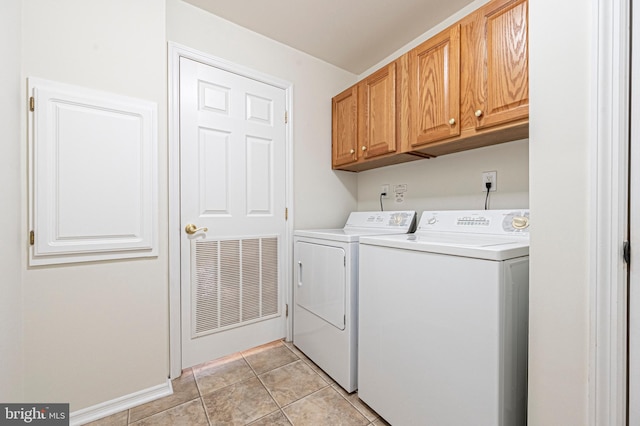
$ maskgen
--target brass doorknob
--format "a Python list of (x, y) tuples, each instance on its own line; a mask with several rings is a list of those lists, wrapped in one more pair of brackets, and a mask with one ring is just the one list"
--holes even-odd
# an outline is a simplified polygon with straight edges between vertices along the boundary
[(455, 126), (456, 120), (453, 118), (452, 118), (449, 120), (449, 124), (453, 126), (454, 124)]
[(353, 150), (352, 148), (350, 151), (350, 154), (354, 154), (355, 152), (354, 148)]
[(365, 151), (367, 149), (366, 146), (362, 146), (361, 149), (363, 151)]
[(185, 232), (188, 234), (192, 235), (199, 231), (201, 231), (208, 232), (208, 228), (205, 227), (197, 228), (198, 227), (194, 224), (187, 224), (185, 228)]
[(475, 116), (477, 117), (481, 117), (483, 114), (482, 110), (476, 110), (475, 112)]

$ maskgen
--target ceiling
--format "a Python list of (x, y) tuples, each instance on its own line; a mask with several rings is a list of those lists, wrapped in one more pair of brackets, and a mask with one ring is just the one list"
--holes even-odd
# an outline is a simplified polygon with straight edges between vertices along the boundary
[(355, 74), (360, 74), (379, 62), (465, 6), (473, 0), (251, 0), (233, 1), (211, 0), (184, 0), (187, 2), (234, 23), (316, 57)]

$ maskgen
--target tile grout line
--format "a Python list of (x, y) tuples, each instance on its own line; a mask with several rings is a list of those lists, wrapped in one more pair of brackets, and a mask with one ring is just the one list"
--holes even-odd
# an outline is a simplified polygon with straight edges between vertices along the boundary
[[(275, 398), (272, 393), (269, 389), (265, 384), (259, 375), (257, 377), (260, 383), (267, 392), (270, 397), (279, 409), (282, 411), (282, 407)], [(272, 371), (274, 370), (269, 370)]]
[[(284, 341), (280, 341), (280, 344), (274, 347), (285, 347), (289, 353), (295, 357), (295, 360), (272, 368), (259, 374), (245, 355), (244, 351), (236, 352), (249, 368), (254, 375), (253, 377), (246, 378), (238, 382), (229, 384), (219, 389), (215, 389), (218, 391), (230, 386), (249, 380), (255, 377), (269, 396), (278, 409), (258, 419), (254, 420), (254, 422), (270, 415), (278, 411), (284, 416), (288, 423), (293, 425), (293, 421), (287, 415), (284, 411), (285, 408), (312, 395), (329, 387), (332, 387), (332, 383), (328, 381), (317, 371), (309, 364), (310, 360), (303, 358), (290, 348)], [(323, 386), (308, 394), (294, 400), (285, 405), (281, 406), (275, 398), (260, 376), (274, 371), (292, 364), (300, 361), (314, 373), (318, 377), (324, 382)], [(210, 425), (212, 425), (204, 401), (204, 396), (195, 372), (192, 367), (194, 379), (201, 404), (205, 412), (205, 415)]]
[(196, 373), (193, 367), (190, 367), (192, 371), (192, 373), (201, 404), (203, 408), (208, 424), (211, 426), (211, 421), (208, 414), (207, 410), (200, 387), (196, 374)]
[(208, 411), (204, 402), (204, 400), (201, 396), (199, 399), (205, 415), (205, 417), (207, 420), (208, 425), (211, 426), (212, 424), (212, 423), (209, 417)]
[(199, 397), (203, 398), (201, 397), (203, 396), (197, 379), (195, 370), (191, 366), (193, 377), (194, 377), (194, 381), (196, 385), (196, 389), (197, 387)]
[[(133, 422), (130, 422), (131, 416), (131, 409), (128, 410), (127, 425), (131, 425), (150, 418), (157, 415), (161, 414), (181, 406), (192, 402), (198, 399), (203, 399), (199, 396), (188, 400), (154, 413), (141, 418)], [(205, 412), (206, 414), (206, 409)]]
[[(336, 389), (336, 390), (340, 396), (344, 399), (354, 408), (366, 419), (369, 420), (369, 419), (365, 413), (363, 412), (344, 395), (340, 390), (341, 389)], [(377, 420), (380, 416), (372, 409), (370, 410), (377, 415), (375, 417), (373, 420), (370, 420), (371, 424), (372, 423)], [(336, 382), (335, 387), (333, 384), (332, 386), (334, 389), (339, 386)], [(360, 400), (363, 404), (367, 404), (363, 402), (365, 401)], [(357, 393), (357, 390), (353, 392)]]
[[(371, 411), (375, 414), (375, 418), (373, 420), (369, 420), (369, 417), (362, 411), (351, 401), (342, 393), (340, 385), (336, 382), (325, 372), (316, 364), (309, 358), (300, 351), (306, 358), (300, 358), (285, 342), (285, 346), (286, 346), (313, 370), (317, 374), (326, 381), (322, 376), (314, 367), (314, 366), (322, 371), (326, 375), (332, 380), (328, 384), (337, 391), (340, 396), (344, 399), (366, 419), (372, 423), (381, 417), (371, 409)], [(292, 341), (291, 345), (295, 347)], [(357, 393), (357, 389), (355, 392)]]
[[(288, 416), (284, 412), (283, 408), (287, 407), (296, 402), (309, 396), (310, 395), (331, 385), (307, 363), (294, 352), (288, 348), (291, 352), (297, 359), (289, 363), (276, 367), (264, 372), (256, 376), (269, 395), (283, 413), (289, 422), (293, 424), (290, 420)], [(326, 384), (322, 387), (311, 393), (312, 394), (305, 395), (283, 406), (280, 405), (264, 382), (260, 376), (274, 371), (292, 364), (299, 361), (304, 364), (316, 375)], [(247, 364), (251, 365), (247, 360)], [(287, 347), (286, 346), (283, 342), (283, 346)], [(244, 355), (242, 354), (242, 355), (244, 359)]]
[[(252, 370), (262, 386), (265, 390), (271, 399), (276, 405), (279, 409), (271, 413), (267, 414), (259, 419), (254, 420), (257, 421), (274, 413), (274, 412), (279, 411), (291, 425), (293, 425), (292, 421), (288, 417), (274, 397), (271, 392), (266, 386), (260, 377), (260, 376), (253, 367), (250, 362), (246, 358), (243, 352), (239, 353)], [(267, 373), (283, 366), (280, 366), (264, 372), (262, 374)], [(300, 359), (296, 354), (291, 351), (293, 355), (295, 355), (298, 360)], [(282, 346), (286, 347), (286, 345), (282, 342)], [(292, 363), (288, 363), (287, 365)]]
[(287, 421), (293, 426), (295, 426), (292, 419), (288, 416), (287, 415), (282, 408), (280, 410), (281, 412), (284, 416)]
[(254, 374), (257, 378), (258, 376), (258, 375), (256, 371), (250, 362), (248, 361), (243, 352), (238, 352), (242, 358)]

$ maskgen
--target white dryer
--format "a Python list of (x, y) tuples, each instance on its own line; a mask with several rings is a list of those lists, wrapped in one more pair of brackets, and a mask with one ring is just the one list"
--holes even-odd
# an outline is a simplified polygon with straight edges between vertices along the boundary
[(518, 426), (526, 424), (526, 395), (528, 320), (529, 213), (523, 210), (429, 211), (423, 213), (415, 235), (364, 237), (360, 241), (359, 355), (359, 397), (393, 426), (416, 425), (462, 426), (467, 425)]
[(362, 235), (406, 234), (415, 228), (416, 213), (412, 211), (383, 211), (379, 212), (352, 212), (343, 228), (332, 229), (299, 230), (294, 232), (294, 288), (293, 343), (298, 348), (349, 393), (357, 388), (358, 280), (358, 241)]

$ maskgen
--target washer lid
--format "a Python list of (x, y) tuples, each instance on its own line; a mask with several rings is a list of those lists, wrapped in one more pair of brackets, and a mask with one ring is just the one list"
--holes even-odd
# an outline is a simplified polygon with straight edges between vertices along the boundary
[(426, 232), (414, 233), (416, 234), (362, 237), (359, 244), (396, 248), (401, 249), (425, 252), (500, 261), (529, 255), (529, 240), (522, 238), (514, 238), (499, 236), (470, 234)]

